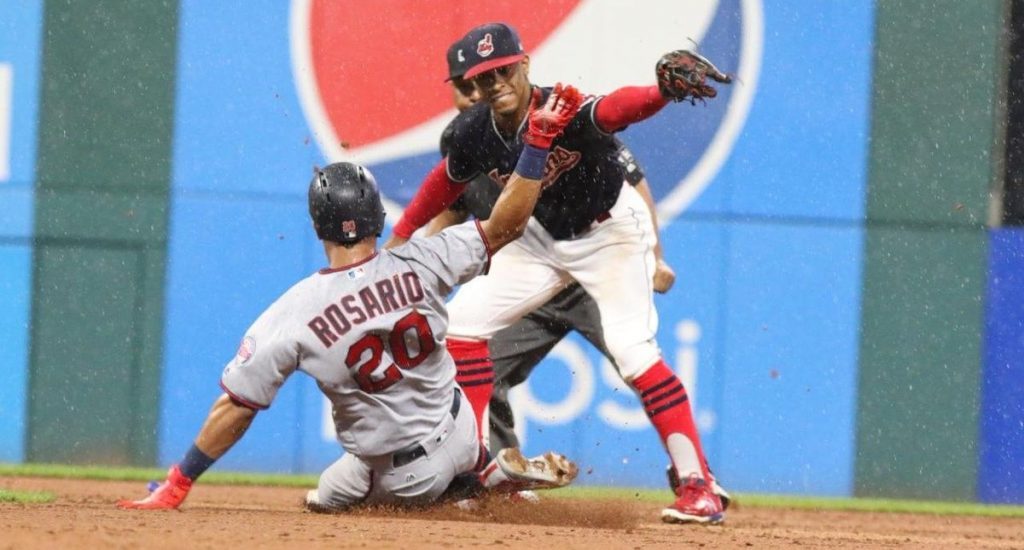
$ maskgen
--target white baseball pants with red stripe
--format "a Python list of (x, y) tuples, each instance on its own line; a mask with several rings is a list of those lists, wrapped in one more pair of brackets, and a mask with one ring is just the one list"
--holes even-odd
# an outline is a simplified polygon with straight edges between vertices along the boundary
[(488, 275), (479, 277), (462, 286), (448, 305), (450, 323), (448, 338), (472, 340), (487, 340), (528, 313), (544, 304), (573, 280), (578, 281), (598, 305), (606, 344), (623, 378), (630, 381), (661, 359), (661, 352), (654, 338), (658, 327), (658, 317), (653, 302), (654, 247), (657, 241), (649, 211), (640, 194), (630, 185), (624, 184), (617, 202), (609, 211), (610, 218), (592, 225), (588, 231), (572, 240), (555, 240), (531, 217), (524, 235), (495, 254)]

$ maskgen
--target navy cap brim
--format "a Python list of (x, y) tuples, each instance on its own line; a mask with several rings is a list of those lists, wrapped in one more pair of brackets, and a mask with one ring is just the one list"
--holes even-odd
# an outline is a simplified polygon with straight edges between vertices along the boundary
[(514, 55), (492, 59), (478, 64), (466, 71), (462, 78), (471, 79), (485, 72), (520, 61), (526, 57), (526, 53), (521, 53)]

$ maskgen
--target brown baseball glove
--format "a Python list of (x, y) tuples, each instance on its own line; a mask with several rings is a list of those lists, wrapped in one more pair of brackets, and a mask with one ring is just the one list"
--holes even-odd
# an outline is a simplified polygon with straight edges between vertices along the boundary
[(664, 55), (656, 64), (656, 72), (660, 93), (666, 98), (677, 102), (689, 100), (693, 105), (698, 100), (704, 101), (708, 98), (714, 98), (717, 94), (717, 90), (706, 82), (708, 77), (719, 83), (728, 84), (732, 82), (732, 77), (720, 71), (706, 58), (694, 52), (687, 50), (677, 50)]

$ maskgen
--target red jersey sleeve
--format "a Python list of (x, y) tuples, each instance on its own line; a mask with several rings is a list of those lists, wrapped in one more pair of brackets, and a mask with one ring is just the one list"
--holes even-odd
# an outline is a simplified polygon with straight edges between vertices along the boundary
[(600, 99), (595, 107), (594, 116), (595, 122), (601, 130), (609, 133), (621, 130), (630, 124), (641, 121), (652, 116), (663, 108), (669, 102), (661, 94), (656, 85), (646, 86), (622, 87)]
[(394, 233), (400, 237), (407, 239), (418, 229), (423, 226), (454, 202), (466, 187), (466, 183), (455, 182), (448, 176), (446, 168), (446, 159), (442, 159), (428, 174), (414, 197), (405, 210), (402, 217), (393, 228)]

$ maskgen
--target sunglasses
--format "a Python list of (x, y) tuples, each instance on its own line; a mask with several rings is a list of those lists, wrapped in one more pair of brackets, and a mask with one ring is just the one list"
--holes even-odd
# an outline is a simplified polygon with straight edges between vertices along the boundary
[(499, 77), (502, 81), (507, 81), (513, 77), (518, 71), (521, 61), (515, 63), (499, 67), (482, 73), (470, 79), (473, 84), (482, 88), (488, 87), (494, 84)]

